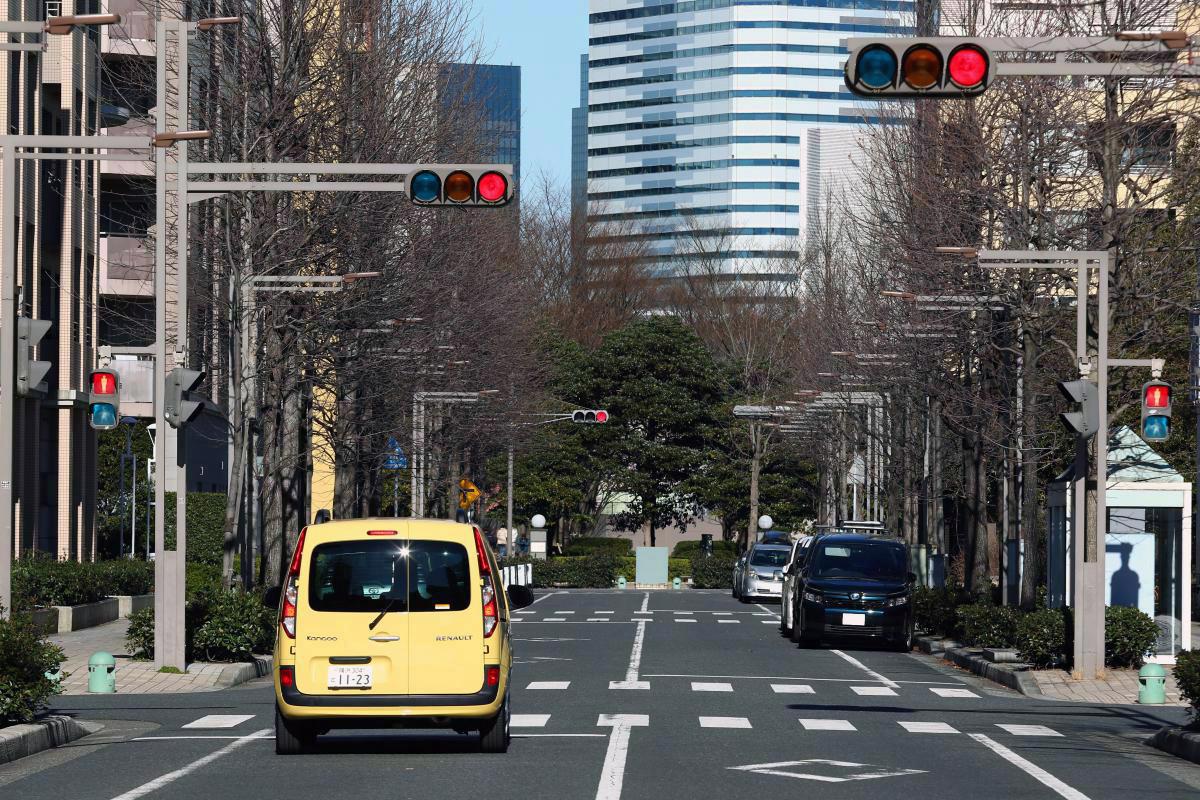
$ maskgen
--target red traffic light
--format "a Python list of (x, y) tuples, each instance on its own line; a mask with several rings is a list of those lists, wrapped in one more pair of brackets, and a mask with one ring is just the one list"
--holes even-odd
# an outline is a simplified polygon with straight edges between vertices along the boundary
[(598, 423), (606, 423), (608, 420), (608, 415), (607, 411), (603, 410), (597, 410), (595, 414), (595, 421)]
[(482, 201), (489, 203), (498, 203), (506, 200), (508, 189), (508, 181), (500, 172), (491, 171), (485, 173), (479, 178), (477, 186), (479, 196)]
[(1161, 383), (1149, 383), (1144, 388), (1144, 392), (1143, 405), (1148, 408), (1169, 408), (1171, 405), (1171, 388), (1169, 384)]
[(964, 89), (971, 89), (981, 84), (987, 76), (989, 65), (989, 61), (986, 54), (979, 46), (968, 44), (959, 47), (952, 52), (948, 60), (947, 70), (950, 80), (957, 86)]
[(96, 371), (91, 374), (92, 393), (99, 395), (113, 395), (117, 393), (118, 383), (116, 374), (108, 371)]

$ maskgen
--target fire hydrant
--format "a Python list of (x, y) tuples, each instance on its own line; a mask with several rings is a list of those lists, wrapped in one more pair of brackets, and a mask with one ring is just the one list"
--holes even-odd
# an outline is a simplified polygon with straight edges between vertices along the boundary
[(1138, 704), (1163, 704), (1166, 700), (1166, 672), (1162, 664), (1150, 663), (1142, 667), (1139, 673), (1139, 681), (1140, 687), (1138, 697)]

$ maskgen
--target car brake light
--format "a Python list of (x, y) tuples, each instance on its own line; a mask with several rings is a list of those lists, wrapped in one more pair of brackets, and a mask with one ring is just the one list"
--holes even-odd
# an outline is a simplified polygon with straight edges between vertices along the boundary
[(286, 579), (283, 594), (283, 600), (280, 612), (280, 624), (288, 638), (295, 638), (298, 594), (298, 579), (300, 572), (304, 542), (307, 528), (303, 528), (300, 533)]
[(398, 532), (395, 530), (371, 530), (367, 531), (367, 536), (390, 536), (397, 535)]
[(485, 685), (488, 687), (492, 687), (497, 686), (499, 682), (500, 668), (496, 665), (490, 665), (485, 667)]
[(279, 676), (281, 686), (290, 688), (295, 686), (294, 667), (288, 666), (280, 667)]
[(495, 631), (498, 625), (498, 611), (495, 586), (489, 562), (488, 562), (480, 530), (475, 527), (474, 535), (482, 582), (481, 595), (483, 606), (483, 618), (484, 638), (490, 637)]
[(481, 575), (490, 576), (491, 572), (490, 565), (487, 559), (481, 532), (477, 527), (473, 529), (480, 571)]

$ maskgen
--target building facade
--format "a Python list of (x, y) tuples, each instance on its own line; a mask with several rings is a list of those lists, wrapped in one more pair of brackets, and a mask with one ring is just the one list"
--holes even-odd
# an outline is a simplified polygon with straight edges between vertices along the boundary
[(701, 0), (667, 3), (657, 0), (590, 0), (587, 112), (587, 196), (589, 213), (597, 220), (637, 224), (636, 236), (645, 240), (663, 278), (678, 270), (678, 251), (713, 260), (712, 270), (733, 275), (769, 275), (782, 260), (793, 259), (809, 224), (824, 214), (829, 197), (852, 174), (856, 132), (875, 109), (856, 100), (843, 85), (844, 40), (851, 36), (909, 34), (913, 3), (903, 0)]
[(481, 158), (488, 162), (513, 164), (515, 181), (520, 186), (521, 72), (520, 66), (480, 64), (449, 64), (444, 68), (443, 75), (447, 102), (474, 105), (481, 107), (484, 139), (481, 143)]

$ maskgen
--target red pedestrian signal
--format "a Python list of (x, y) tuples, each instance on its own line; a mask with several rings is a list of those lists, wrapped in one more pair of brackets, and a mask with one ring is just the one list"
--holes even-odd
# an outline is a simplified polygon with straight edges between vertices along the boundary
[(1171, 405), (1171, 388), (1169, 384), (1152, 382), (1145, 385), (1143, 389), (1144, 405), (1148, 408), (1169, 408)]
[(1158, 380), (1153, 380), (1144, 384), (1142, 391), (1142, 438), (1147, 441), (1166, 441), (1170, 435), (1170, 421), (1172, 414), (1171, 384)]
[(993, 72), (993, 61), (989, 52), (979, 41), (956, 37), (889, 37), (877, 39), (853, 38), (848, 40), (849, 55), (845, 64), (845, 82), (850, 91), (859, 96), (886, 99), (929, 97), (966, 97), (980, 94), (988, 88)]
[(91, 390), (89, 400), (89, 425), (96, 430), (108, 430), (116, 428), (120, 420), (119, 376), (116, 372), (108, 370), (98, 370), (91, 373), (90, 380)]

